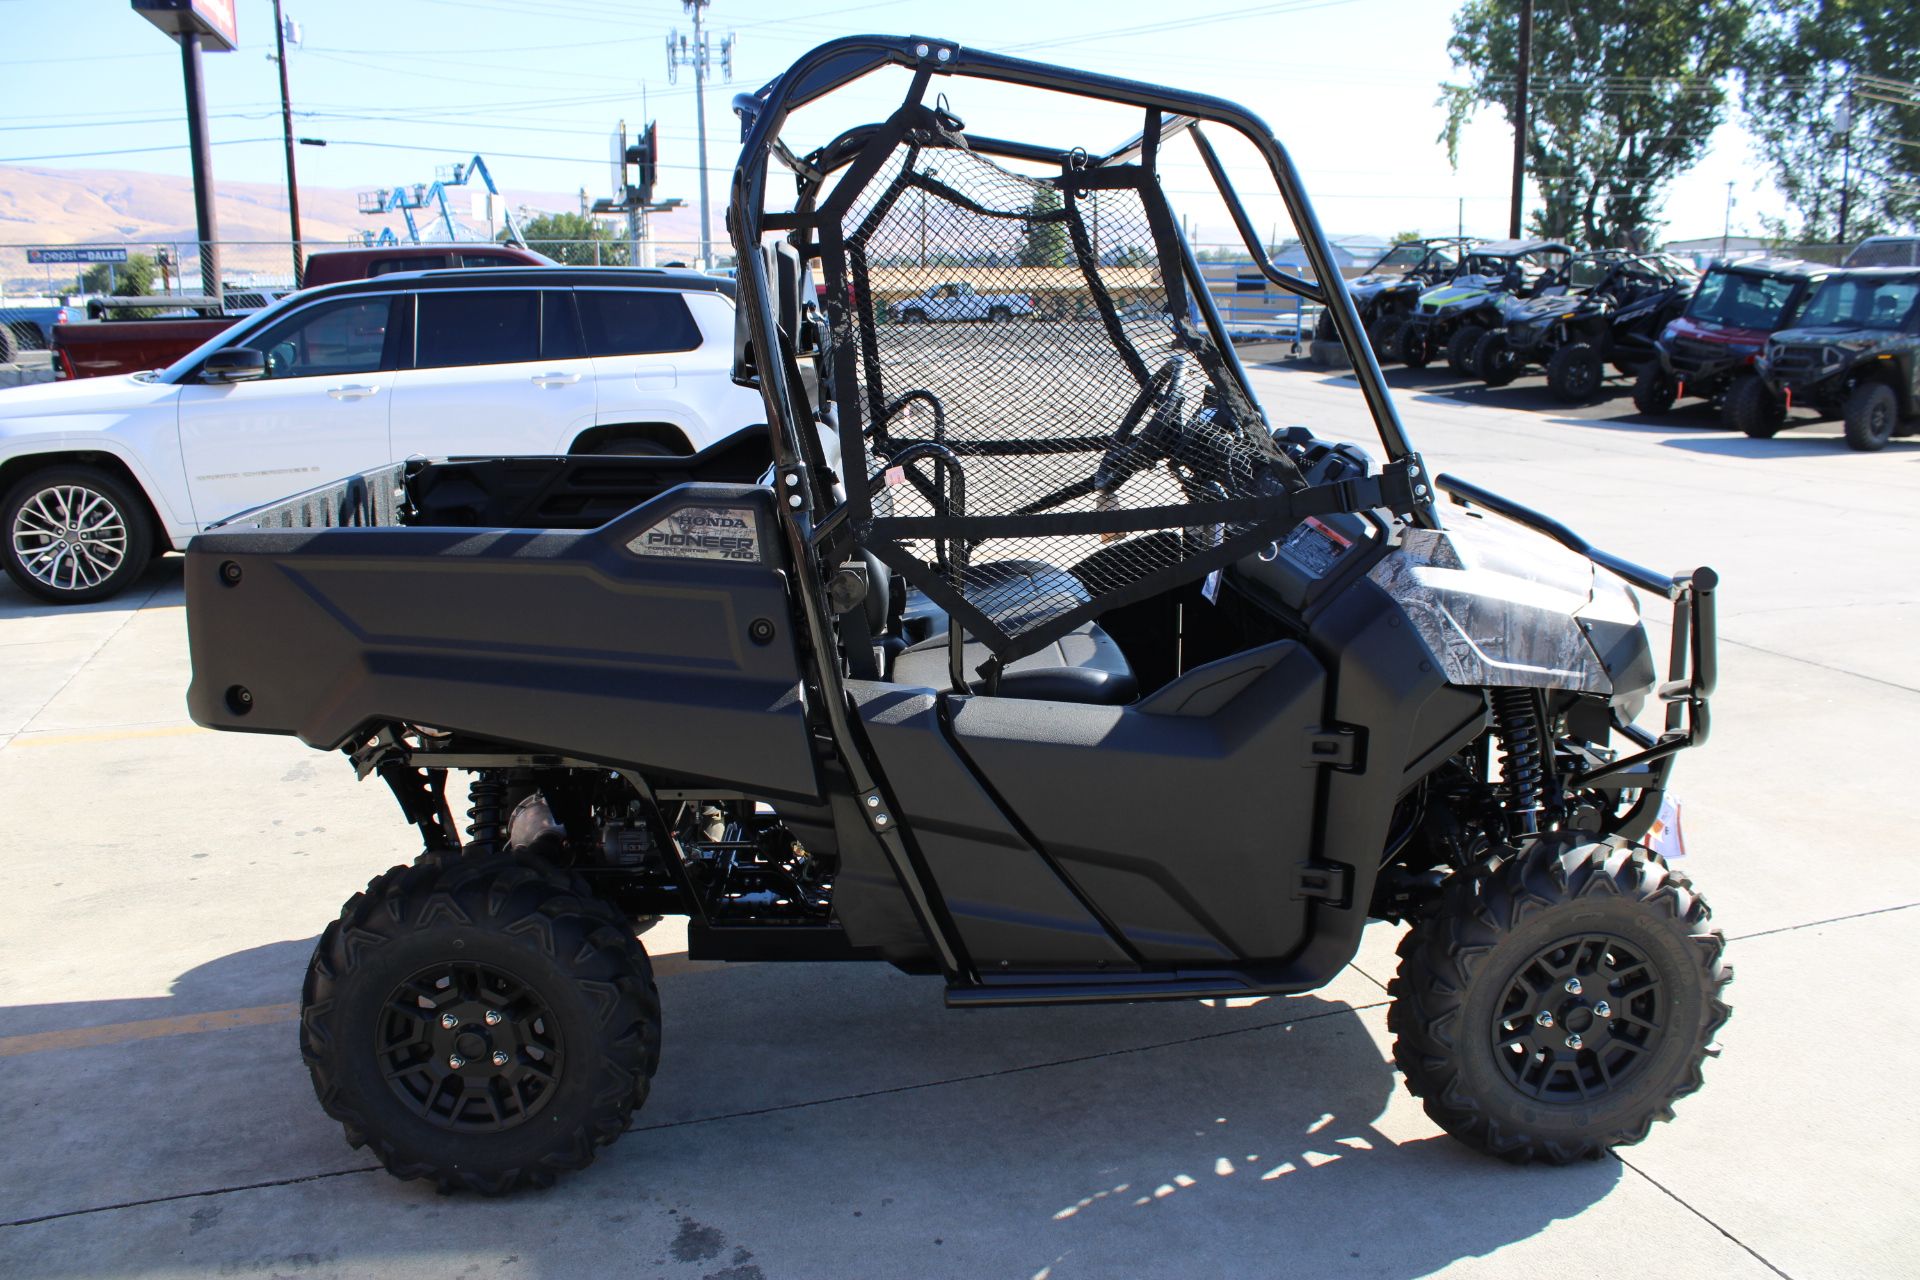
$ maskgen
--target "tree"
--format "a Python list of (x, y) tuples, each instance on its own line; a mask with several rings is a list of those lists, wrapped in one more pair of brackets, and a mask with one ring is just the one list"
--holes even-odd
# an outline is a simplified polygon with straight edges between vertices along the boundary
[[(1920, 90), (1920, 10), (1910, 5), (1858, 0), (1763, 0), (1750, 30), (1741, 102), (1761, 152), (1798, 222), (1772, 225), (1777, 234), (1815, 243), (1840, 240), (1843, 173), (1847, 208), (1845, 238), (1856, 238), (1920, 222)], [(1851, 130), (1841, 129), (1851, 98)], [(1843, 137), (1850, 139), (1851, 155), (1846, 157)]]
[(1424, 238), (1421, 232), (1416, 230), (1398, 232), (1392, 236), (1390, 243), (1397, 244), (1418, 241)]
[(155, 260), (147, 255), (130, 254), (123, 263), (98, 263), (87, 268), (80, 278), (81, 293), (129, 297), (153, 294), (157, 268)]
[(1027, 211), (1028, 220), (1025, 224), (1025, 240), (1019, 254), (1019, 265), (1028, 267), (1063, 266), (1068, 263), (1068, 232), (1064, 223), (1055, 216), (1063, 207), (1059, 192), (1051, 186), (1043, 185), (1037, 188)]
[[(1625, 245), (1647, 236), (1667, 184), (1701, 157), (1726, 111), (1726, 80), (1740, 58), (1750, 5), (1740, 0), (1583, 0), (1577, 4), (1542, 6), (1533, 26), (1527, 166), (1545, 206), (1530, 221), (1537, 235), (1580, 240), (1593, 245)], [(1519, 0), (1468, 0), (1456, 14), (1449, 53), (1470, 78), (1465, 85), (1444, 84), (1441, 101), (1449, 112), (1441, 137), (1456, 163), (1460, 130), (1481, 105), (1497, 105), (1511, 122), (1516, 79)]]
[[(601, 222), (584, 214), (560, 212), (540, 214), (521, 224), (520, 230), (528, 248), (546, 255), (565, 265), (591, 266), (595, 265), (624, 266), (629, 264), (629, 244)], [(507, 234), (503, 231), (498, 238), (505, 240)]]

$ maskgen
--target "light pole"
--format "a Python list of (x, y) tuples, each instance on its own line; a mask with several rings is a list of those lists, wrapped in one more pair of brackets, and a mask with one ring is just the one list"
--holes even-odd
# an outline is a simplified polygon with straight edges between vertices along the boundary
[[(698, 149), (700, 212), (700, 260), (702, 267), (711, 267), (711, 228), (707, 163), (707, 139), (704, 100), (705, 85), (710, 66), (710, 49), (704, 25), (704, 11), (712, 0), (682, 0), (684, 10), (692, 16), (693, 34), (691, 42), (676, 32), (670, 33), (667, 40), (667, 61), (670, 83), (675, 80), (678, 66), (691, 66), (694, 71)], [(730, 34), (720, 44), (723, 77), (730, 82), (736, 37)]]

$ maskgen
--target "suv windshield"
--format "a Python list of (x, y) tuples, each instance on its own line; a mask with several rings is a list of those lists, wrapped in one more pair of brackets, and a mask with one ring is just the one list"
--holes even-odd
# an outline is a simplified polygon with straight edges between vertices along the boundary
[(1771, 330), (1784, 326), (1787, 319), (1787, 310), (1801, 282), (1790, 279), (1714, 268), (1707, 273), (1685, 314), (1693, 320), (1732, 327)]
[(1914, 312), (1916, 299), (1920, 297), (1920, 277), (1877, 281), (1861, 279), (1831, 278), (1822, 284), (1800, 316), (1798, 323), (1803, 326), (1839, 325), (1852, 328), (1899, 329)]

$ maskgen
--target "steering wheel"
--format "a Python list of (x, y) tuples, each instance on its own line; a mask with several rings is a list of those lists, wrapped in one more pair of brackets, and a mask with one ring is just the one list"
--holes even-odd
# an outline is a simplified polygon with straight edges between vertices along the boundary
[(1171, 456), (1178, 443), (1184, 421), (1184, 379), (1187, 356), (1177, 353), (1161, 366), (1141, 391), (1149, 406), (1139, 418), (1126, 420), (1106, 447), (1092, 479), (1097, 501), (1110, 502), (1125, 482), (1163, 457)]

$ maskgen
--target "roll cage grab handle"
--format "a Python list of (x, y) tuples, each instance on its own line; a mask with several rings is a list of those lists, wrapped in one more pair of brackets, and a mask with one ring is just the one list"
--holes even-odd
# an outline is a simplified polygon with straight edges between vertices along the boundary
[[(756, 351), (778, 350), (768, 283), (758, 250), (764, 232), (794, 225), (789, 218), (764, 214), (768, 157), (778, 157), (803, 176), (818, 178), (851, 158), (853, 135), (844, 135), (795, 167), (779, 133), (791, 112), (885, 66), (914, 69), (917, 93), (933, 75), (972, 77), (1096, 98), (1163, 113), (1159, 141), (1189, 131), (1246, 248), (1265, 278), (1284, 289), (1324, 305), (1347, 352), (1390, 465), (1418, 464), (1417, 456), (1400, 420), (1325, 235), (1304, 195), (1299, 175), (1283, 145), (1260, 118), (1226, 99), (968, 49), (952, 41), (862, 34), (820, 45), (756, 93), (736, 95), (732, 106), (742, 122), (743, 153), (735, 171), (730, 230), (736, 251), (741, 309)], [(1299, 278), (1274, 266), (1210, 142), (1200, 130), (1201, 123), (1217, 123), (1246, 137), (1266, 160), (1316, 280)], [(1056, 163), (1076, 150), (969, 136), (976, 151)], [(761, 361), (768, 398), (791, 408), (797, 404), (780, 360)], [(1433, 492), (1418, 482), (1410, 518), (1420, 527), (1439, 528)], [(796, 443), (773, 431), (778, 465), (801, 467)], [(1089, 162), (1091, 168), (1122, 161), (1142, 148), (1140, 138)], [(1203, 288), (1195, 291), (1210, 326), (1219, 318)], [(1195, 269), (1191, 251), (1183, 245), (1189, 273)]]

